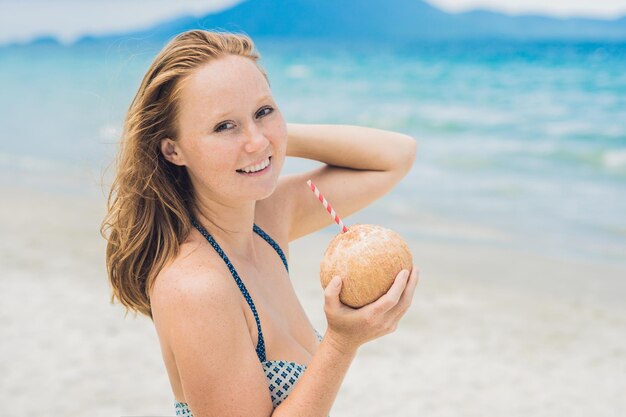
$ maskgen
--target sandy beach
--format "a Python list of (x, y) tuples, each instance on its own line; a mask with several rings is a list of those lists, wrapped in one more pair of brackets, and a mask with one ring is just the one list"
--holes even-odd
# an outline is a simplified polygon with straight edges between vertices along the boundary
[[(481, 244), (434, 243), (424, 239), (409, 242), (422, 274), (414, 302), (395, 333), (363, 346), (350, 369), (330, 415), (334, 417), (421, 416), (597, 417), (622, 416), (626, 407), (624, 388), (626, 377), (626, 267), (550, 258)], [(2, 334), (0, 398), (6, 411), (2, 415), (65, 416), (174, 416), (173, 400), (152, 322), (144, 317), (125, 316), (122, 306), (109, 304), (110, 293), (104, 269), (104, 241), (97, 232), (104, 212), (104, 200), (93, 183), (86, 191), (68, 192), (62, 187), (11, 186), (3, 180), (0, 210), (0, 291), (1, 297), (0, 330)], [(314, 326), (323, 334), (326, 327), (322, 292), (318, 278), (320, 258), (334, 230), (329, 229), (296, 241), (291, 245), (290, 268), (294, 287)], [(453, 232), (455, 228), (442, 222), (423, 226)], [(359, 214), (359, 221), (368, 219), (368, 208)]]

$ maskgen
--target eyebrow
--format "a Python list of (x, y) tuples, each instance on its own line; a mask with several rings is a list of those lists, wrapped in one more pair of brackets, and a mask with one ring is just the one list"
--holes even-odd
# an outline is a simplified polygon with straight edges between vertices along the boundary
[[(213, 117), (210, 118), (213, 120), (220, 121), (227, 117), (227, 116), (233, 112), (233, 110), (231, 110), (224, 112), (220, 113)], [(272, 99), (271, 95), (266, 94), (262, 96), (257, 100), (257, 105), (258, 105), (264, 101)]]

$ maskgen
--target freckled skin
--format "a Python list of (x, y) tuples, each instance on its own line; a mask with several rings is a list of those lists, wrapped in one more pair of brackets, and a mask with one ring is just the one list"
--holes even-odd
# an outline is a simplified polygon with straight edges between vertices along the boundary
[[(203, 195), (215, 201), (224, 201), (259, 200), (269, 197), (274, 190), (286, 156), (287, 138), (286, 123), (273, 98), (268, 83), (253, 61), (248, 58), (237, 56), (227, 56), (215, 60), (199, 68), (183, 81), (178, 119), (179, 133), (178, 145), (194, 185)], [(248, 166), (271, 154), (271, 170), (262, 176), (252, 178), (235, 171)], [(274, 110), (264, 115), (260, 109), (269, 106)], [(228, 127), (220, 132), (215, 131), (217, 123)]]

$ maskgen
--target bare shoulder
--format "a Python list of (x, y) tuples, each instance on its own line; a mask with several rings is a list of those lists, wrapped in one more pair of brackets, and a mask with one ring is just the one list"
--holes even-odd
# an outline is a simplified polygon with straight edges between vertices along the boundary
[(154, 323), (157, 328), (160, 337), (164, 338), (168, 345), (172, 345), (174, 334), (181, 331), (181, 321), (192, 319), (204, 320), (203, 316), (211, 306), (220, 310), (222, 314), (236, 314), (236, 309), (239, 305), (236, 301), (232, 287), (220, 271), (210, 260), (202, 245), (197, 241), (190, 241), (182, 244), (178, 253), (159, 273), (156, 278), (150, 294), (150, 302)]
[(202, 249), (200, 242), (196, 240), (191, 240), (181, 244), (178, 254), (165, 265), (158, 274), (150, 292), (150, 301), (153, 314), (163, 321), (166, 317), (167, 308), (177, 305), (181, 300), (189, 302), (196, 298), (208, 296), (213, 292), (227, 293), (226, 285), (220, 285), (225, 281), (214, 275), (218, 271), (210, 265), (210, 261)]
[(215, 268), (198, 243), (191, 242), (182, 244), (180, 254), (161, 271), (153, 287), (151, 302), (155, 324), (159, 329), (159, 335), (165, 337), (173, 353), (186, 400), (196, 415), (235, 415), (266, 416), (271, 414), (272, 406), (270, 397), (267, 393), (267, 381), (253, 345), (238, 294), (233, 289), (231, 277), (225, 277), (222, 269)]
[(198, 240), (190, 240), (182, 244), (177, 255), (164, 266), (155, 279), (151, 295), (151, 304), (153, 308), (170, 304), (176, 302), (175, 298), (184, 297), (186, 301), (192, 301), (185, 297), (195, 298), (209, 295), (215, 292), (225, 295), (228, 291), (227, 281), (221, 278), (219, 271), (211, 262), (206, 250), (206, 246), (202, 245)]

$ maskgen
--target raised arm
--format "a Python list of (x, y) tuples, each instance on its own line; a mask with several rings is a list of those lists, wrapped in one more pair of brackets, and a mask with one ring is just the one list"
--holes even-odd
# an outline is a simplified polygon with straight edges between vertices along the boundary
[(309, 178), (317, 185), (340, 216), (345, 217), (367, 206), (388, 192), (408, 173), (415, 159), (417, 144), (413, 138), (404, 134), (365, 127), (341, 125), (320, 125), (288, 124), (288, 140), (287, 155), (320, 161), (326, 165), (307, 172), (284, 176), (280, 181), (276, 191), (276, 200), (280, 202), (289, 228), (289, 240), (291, 241), (332, 224), (332, 219), (321, 209), (319, 204), (307, 188), (306, 182)]

